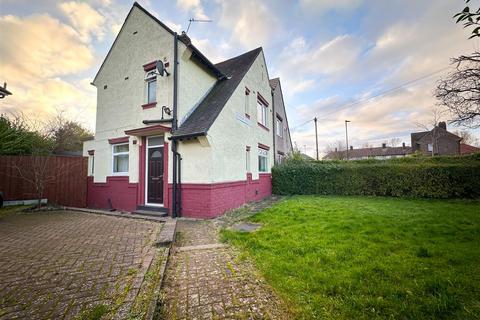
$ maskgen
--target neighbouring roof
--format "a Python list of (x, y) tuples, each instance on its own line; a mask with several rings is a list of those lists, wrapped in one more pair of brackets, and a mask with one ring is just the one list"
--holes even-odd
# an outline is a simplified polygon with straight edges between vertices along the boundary
[(280, 83), (280, 79), (278, 78), (273, 78), (275, 79), (270, 79), (269, 82), (272, 89), (275, 89)]
[(451, 138), (455, 140), (462, 140), (462, 138), (452, 133), (441, 127), (437, 126), (436, 126), (430, 131), (428, 131), (411, 133), (412, 144), (419, 142), (423, 139), (428, 137), (430, 139), (432, 133), (438, 137), (446, 137), (444, 136)]
[[(195, 46), (191, 44), (190, 38), (186, 34), (178, 35), (178, 40), (185, 44), (189, 48), (192, 50), (192, 55), (201, 63), (206, 66), (209, 70), (213, 72), (217, 78), (221, 78), (225, 76), (215, 65), (198, 50)], [(93, 83), (94, 83), (98, 75), (103, 67), (121, 32), (125, 23), (130, 15), (134, 7), (136, 7), (143, 12), (168, 32), (173, 35), (176, 33), (168, 27), (144, 8), (135, 1), (127, 16), (118, 34), (108, 52), (97, 73), (94, 78)]]
[(218, 116), (229, 99), (255, 60), (263, 49), (260, 47), (241, 55), (219, 63), (215, 65), (227, 78), (218, 80), (211, 90), (192, 113), (178, 129), (174, 133), (172, 137), (177, 139), (182, 138), (192, 137), (205, 135)]
[(480, 153), (480, 148), (463, 143), (461, 143), (460, 146), (460, 154), (467, 154)]
[[(411, 147), (405, 146), (406, 147), (401, 147), (385, 147), (387, 148), (379, 147), (365, 148), (348, 150), (348, 154), (349, 158), (359, 158), (378, 157), (395, 156), (399, 156), (399, 155), (403, 156), (412, 153)], [(334, 151), (327, 154), (323, 159), (334, 159), (340, 157), (346, 157), (346, 151), (345, 150), (341, 151)]]

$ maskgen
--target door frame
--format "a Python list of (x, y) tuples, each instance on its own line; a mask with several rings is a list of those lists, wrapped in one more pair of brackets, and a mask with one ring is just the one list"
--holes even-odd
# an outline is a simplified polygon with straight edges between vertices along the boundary
[[(163, 149), (164, 155), (165, 153), (165, 144), (163, 140), (162, 139), (162, 144), (160, 145), (149, 146), (148, 141), (151, 138), (165, 137), (162, 135), (158, 135), (154, 136), (150, 136), (146, 137), (145, 142), (145, 171), (144, 175), (145, 183), (145, 206), (164, 207), (165, 202), (164, 193), (165, 190), (161, 190), (163, 194), (162, 199), (163, 197), (163, 203), (149, 203), (148, 200), (148, 173), (149, 149), (151, 148), (155, 148), (162, 147)], [(163, 173), (162, 184), (162, 189), (164, 188), (164, 186), (165, 172)], [(165, 161), (165, 156), (163, 156), (163, 162), (166, 162)], [(164, 163), (162, 164), (164, 167)]]

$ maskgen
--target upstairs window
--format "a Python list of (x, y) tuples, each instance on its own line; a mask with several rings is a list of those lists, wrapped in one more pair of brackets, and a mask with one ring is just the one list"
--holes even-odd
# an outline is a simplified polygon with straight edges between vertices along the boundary
[(283, 123), (282, 119), (281, 119), (277, 117), (276, 120), (276, 133), (278, 137), (283, 137)]
[(128, 173), (129, 161), (129, 145), (130, 144), (127, 143), (123, 144), (118, 144), (112, 145), (112, 152), (113, 160), (112, 167), (113, 165), (113, 170), (112, 170), (114, 174), (123, 174)]
[(157, 80), (155, 71), (149, 71), (146, 75), (145, 79), (146, 83), (146, 103), (153, 103), (157, 101), (156, 96)]
[(259, 97), (257, 100), (257, 122), (265, 127), (267, 127), (268, 123), (267, 121), (268, 117), (267, 118), (268, 112), (268, 108), (265, 102)]

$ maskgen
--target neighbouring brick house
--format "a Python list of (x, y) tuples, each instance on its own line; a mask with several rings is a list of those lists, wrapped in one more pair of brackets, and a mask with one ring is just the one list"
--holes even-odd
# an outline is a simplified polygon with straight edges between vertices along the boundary
[(447, 155), (460, 155), (460, 143), (462, 138), (448, 131), (447, 130), (446, 122), (439, 122), (432, 130), (421, 132), (411, 133), (411, 140), (412, 152), (420, 152), (426, 155)]
[[(374, 147), (362, 148), (356, 149), (351, 146), (348, 152), (348, 160), (375, 159), (381, 160), (393, 158), (404, 157), (411, 153), (411, 148), (403, 143), (401, 147), (389, 147), (385, 143), (380, 147)], [(336, 150), (329, 153), (322, 158), (325, 160), (340, 160), (347, 159), (347, 152), (344, 150), (340, 151)]]
[[(272, 87), (262, 47), (216, 64), (211, 63), (191, 42), (186, 34), (178, 35), (135, 2), (93, 82), (97, 90), (97, 106), (95, 138), (84, 143), (84, 155), (89, 157), (88, 206), (96, 208), (114, 208), (128, 211), (149, 210), (153, 212), (168, 212), (174, 216), (206, 218), (217, 216), (248, 201), (259, 200), (271, 194), (271, 170), (275, 157), (275, 128), (277, 112), (284, 122), (282, 134), (286, 141), (290, 139), (279, 79)], [(279, 152), (288, 153), (288, 144), (279, 144)]]

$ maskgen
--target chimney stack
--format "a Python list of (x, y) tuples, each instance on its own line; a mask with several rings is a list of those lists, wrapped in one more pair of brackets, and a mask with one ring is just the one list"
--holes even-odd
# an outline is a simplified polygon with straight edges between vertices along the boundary
[(335, 148), (335, 152), (338, 152), (338, 148)]
[(447, 130), (447, 126), (445, 121), (442, 121), (438, 123), (438, 127), (443, 128), (445, 130)]
[(382, 148), (386, 148), (387, 146), (387, 144), (386, 143), (382, 143)]
[(404, 148), (406, 147), (405, 142), (402, 143), (402, 144), (403, 149)]
[(350, 146), (350, 150), (353, 150), (353, 146)]

